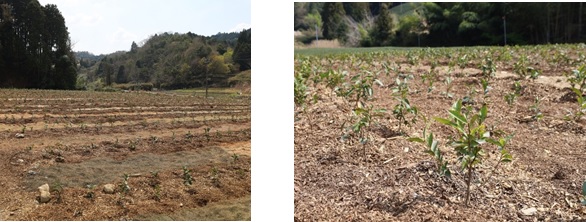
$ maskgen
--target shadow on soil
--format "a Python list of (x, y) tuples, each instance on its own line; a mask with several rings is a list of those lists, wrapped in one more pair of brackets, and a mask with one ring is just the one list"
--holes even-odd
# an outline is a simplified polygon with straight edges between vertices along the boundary
[(136, 217), (134, 220), (149, 221), (185, 221), (192, 220), (215, 221), (251, 221), (251, 197), (247, 195), (247, 197), (214, 203), (206, 206), (193, 209), (183, 209), (170, 214), (149, 215)]
[(52, 186), (59, 185), (62, 187), (84, 187), (109, 183), (113, 183), (121, 179), (124, 174), (137, 174), (148, 175), (152, 172), (158, 171), (181, 170), (183, 166), (194, 167), (211, 163), (226, 163), (230, 161), (231, 155), (222, 149), (217, 147), (213, 147), (191, 151), (185, 151), (166, 154), (141, 153), (133, 155), (121, 161), (103, 157), (99, 157), (79, 163), (63, 163), (45, 167), (40, 167), (36, 174), (26, 176), (24, 182), (27, 189), (35, 192), (40, 185), (47, 183)]

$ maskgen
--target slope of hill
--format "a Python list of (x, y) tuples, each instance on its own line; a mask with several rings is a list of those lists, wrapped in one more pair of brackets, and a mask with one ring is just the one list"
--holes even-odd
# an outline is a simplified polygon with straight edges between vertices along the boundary
[[(155, 88), (172, 89), (190, 87), (200, 87), (206, 85), (220, 87), (229, 85), (229, 78), (250, 67), (250, 38), (241, 37), (246, 34), (250, 35), (250, 28), (240, 33), (221, 33), (208, 37), (195, 34), (189, 32), (184, 34), (167, 32), (153, 35), (140, 46), (134, 43), (130, 46), (130, 51), (122, 51), (106, 55), (94, 56), (88, 53), (81, 53), (80, 64), (80, 77), (77, 88), (94, 89), (116, 84), (124, 84), (139, 85), (150, 84), (149, 88)], [(241, 61), (248, 59), (248, 63), (243, 67)], [(248, 47), (237, 47), (247, 43)], [(92, 59), (100, 59), (92, 64)], [(237, 51), (242, 49), (247, 50), (243, 52)]]

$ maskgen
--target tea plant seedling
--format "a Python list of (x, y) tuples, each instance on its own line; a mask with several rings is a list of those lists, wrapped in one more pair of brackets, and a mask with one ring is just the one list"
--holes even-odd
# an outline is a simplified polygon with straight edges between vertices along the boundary
[(130, 187), (128, 184), (129, 174), (124, 174), (123, 177), (123, 181), (120, 185), (120, 187), (124, 194), (128, 194), (129, 193), (131, 188)]
[(481, 163), (484, 152), (482, 145), (487, 142), (497, 145), (501, 153), (501, 157), (498, 162), (510, 162), (512, 157), (504, 147), (510, 138), (506, 139), (492, 140), (490, 137), (490, 131), (487, 131), (484, 122), (487, 117), (488, 109), (486, 105), (483, 105), (477, 113), (470, 113), (474, 109), (470, 106), (462, 108), (462, 101), (458, 100), (451, 108), (448, 112), (451, 118), (447, 119), (437, 117), (433, 118), (438, 122), (457, 130), (458, 134), (457, 138), (452, 138), (450, 144), (456, 151), (462, 170), (467, 170), (466, 187), (467, 185), (465, 205), (468, 206), (470, 190), (470, 185), (473, 173), (477, 165)]
[[(580, 90), (576, 88), (572, 88), (572, 91), (576, 94), (577, 98), (578, 108), (573, 116), (574, 121), (575, 121), (579, 120), (582, 116), (586, 115), (586, 101), (583, 96), (581, 91)], [(571, 118), (569, 117), (573, 114), (570, 113), (570, 115), (565, 116), (566, 120), (570, 120)]]
[(446, 91), (444, 92), (444, 96), (445, 95), (449, 98), (453, 98), (453, 94), (451, 93), (450, 92), (453, 85), (452, 86), (453, 78), (452, 80), (451, 76), (447, 76), (444, 81), (444, 82), (446, 85)]
[(444, 175), (449, 178), (451, 177), (451, 172), (447, 166), (448, 162), (444, 160), (443, 156), (440, 149), (438, 145), (438, 141), (434, 139), (433, 133), (431, 131), (428, 135), (427, 133), (429, 126), (426, 119), (423, 115), (422, 117), (426, 123), (426, 127), (423, 132), (423, 138), (417, 137), (413, 137), (408, 139), (409, 141), (422, 143), (428, 148), (424, 152), (434, 157), (436, 161), (437, 171), (440, 175)]
[(537, 95), (534, 100), (534, 104), (530, 107), (530, 111), (532, 111), (533, 115), (532, 114), (532, 119), (537, 121), (539, 122), (543, 117), (543, 115), (539, 107), (540, 105), (540, 99)]
[(307, 86), (305, 84), (305, 79), (300, 75), (295, 75), (294, 84), (294, 98), (295, 104), (299, 106), (303, 106), (305, 103), (308, 94), (307, 90)]
[(219, 172), (217, 168), (215, 167), (214, 166), (211, 170), (211, 178), (210, 176), (213, 185), (217, 187), (220, 187)]
[(185, 166), (183, 166), (183, 184), (186, 185), (192, 185), (192, 181), (193, 179), (190, 173), (191, 173), (191, 170), (187, 169), (187, 167)]
[[(358, 118), (357, 122), (352, 125), (352, 132), (359, 135), (359, 141), (363, 146), (363, 150), (365, 156), (366, 154), (366, 144), (369, 140), (367, 135), (365, 135), (365, 128), (369, 126), (373, 122), (375, 117), (382, 115), (387, 110), (381, 109), (373, 109), (372, 105), (366, 108), (356, 108), (353, 112)], [(344, 135), (343, 138), (344, 138), (348, 135)]]
[[(418, 111), (417, 107), (411, 105), (409, 101), (406, 97), (401, 97), (396, 99), (400, 102), (394, 107), (393, 112), (394, 117), (399, 121), (399, 132), (402, 132), (402, 128), (401, 130), (402, 125), (412, 126), (411, 125), (411, 124), (416, 122), (418, 113)], [(407, 118), (407, 114), (410, 114), (409, 113), (413, 116), (410, 121)]]
[(572, 83), (572, 87), (576, 87), (577, 84), (578, 88), (581, 92), (585, 92), (586, 88), (586, 65), (583, 65), (579, 68), (574, 70), (573, 69), (571, 74), (567, 74), (568, 82)]
[(206, 127), (205, 129), (204, 127), (204, 134), (206, 138), (207, 142), (209, 142), (211, 138), (210, 139), (210, 135), (209, 133), (211, 129), (210, 127)]

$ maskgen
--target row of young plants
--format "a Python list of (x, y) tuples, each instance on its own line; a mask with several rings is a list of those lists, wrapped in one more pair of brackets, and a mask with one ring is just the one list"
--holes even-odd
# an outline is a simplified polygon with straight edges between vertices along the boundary
[[(431, 93), (434, 89), (433, 83), (437, 78), (436, 68), (439, 60), (432, 56), (441, 56), (449, 50), (423, 49), (419, 50), (378, 53), (330, 55), (323, 58), (296, 56), (295, 79), (295, 103), (297, 107), (305, 107), (309, 105), (307, 98), (313, 98), (313, 103), (317, 102), (318, 96), (309, 92), (320, 83), (324, 83), (335, 92), (352, 104), (352, 126), (345, 129), (342, 138), (342, 142), (354, 136), (362, 146), (366, 157), (366, 144), (372, 141), (366, 129), (377, 121), (388, 110), (373, 106), (373, 89), (375, 85), (386, 87), (378, 78), (380, 74), (388, 76), (397, 73), (396, 78), (390, 95), (398, 101), (391, 112), (398, 122), (398, 130), (403, 136), (402, 125), (408, 126), (420, 119), (427, 123), (422, 137), (409, 137), (409, 141), (425, 144), (426, 152), (435, 159), (439, 175), (451, 177), (450, 167), (440, 148), (440, 143), (429, 130), (430, 121), (409, 101), (409, 81), (414, 79), (413, 75), (402, 74), (400, 65), (388, 61), (388, 58), (403, 52), (409, 65), (414, 66), (421, 60), (431, 60), (431, 69), (420, 76), (423, 83), (427, 85), (427, 93)], [(449, 98), (454, 97), (450, 92), (452, 80), (450, 72), (456, 64), (464, 69), (474, 62), (466, 61), (467, 58), (476, 59), (481, 55), (485, 55), (477, 65), (482, 74), (481, 84), (483, 97), (482, 108), (475, 107), (474, 95), (476, 90), (472, 89), (468, 96), (456, 101), (448, 111), (449, 118), (433, 117), (434, 121), (453, 129), (455, 135), (445, 135), (450, 138), (445, 144), (453, 148), (462, 171), (465, 171), (466, 192), (465, 205), (468, 205), (472, 178), (478, 165), (483, 162), (488, 145), (496, 146), (500, 154), (491, 174), (503, 163), (509, 162), (513, 159), (506, 147), (515, 134), (506, 135), (501, 131), (489, 130), (485, 122), (488, 116), (490, 82), (499, 66), (495, 61), (511, 61), (516, 58), (509, 48), (494, 48), (490, 50), (502, 53), (494, 59), (486, 51), (468, 52), (461, 56), (457, 53), (448, 55), (450, 65), (447, 76), (444, 81), (447, 90), (441, 94)], [(584, 64), (566, 75), (576, 95), (579, 107), (572, 118), (577, 121), (586, 112), (586, 104), (583, 97), (585, 86)], [(526, 56), (520, 56), (521, 59), (513, 64), (514, 70), (519, 76), (520, 80), (534, 80), (540, 76), (542, 71), (527, 65), (532, 64)], [(513, 86), (513, 92), (505, 95), (504, 101), (512, 105), (523, 89), (519, 80)], [(544, 117), (539, 108), (539, 98), (535, 98), (535, 102), (530, 108), (534, 113), (534, 117), (538, 120)], [(585, 62), (583, 54), (579, 54), (578, 59), (565, 59), (566, 65), (575, 65), (580, 62)], [(549, 49), (539, 46), (532, 49), (538, 49), (540, 53)], [(562, 52), (557, 57), (568, 58), (566, 53)], [(526, 48), (514, 47), (519, 51), (527, 51)], [(584, 45), (573, 45), (573, 47), (584, 48)], [(380, 70), (375, 72), (370, 70)], [(331, 68), (335, 67), (338, 71)]]

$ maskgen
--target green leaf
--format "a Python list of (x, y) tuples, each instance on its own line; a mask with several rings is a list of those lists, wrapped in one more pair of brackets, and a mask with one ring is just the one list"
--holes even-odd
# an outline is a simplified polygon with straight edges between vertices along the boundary
[(487, 112), (488, 112), (486, 104), (485, 106), (484, 104), (480, 111), (480, 123), (484, 122), (487, 117)]
[(426, 142), (421, 138), (417, 137), (413, 137), (406, 139), (411, 142), (415, 142), (422, 143)]
[(465, 117), (458, 111), (454, 110), (449, 110), (450, 115), (460, 122), (462, 123), (466, 123), (467, 122)]
[(458, 127), (457, 124), (449, 120), (437, 117), (434, 117), (433, 119), (438, 122), (445, 125), (451, 126), (456, 128)]
[(431, 150), (426, 150), (423, 152), (429, 154), (433, 156), (434, 154), (435, 153)]

